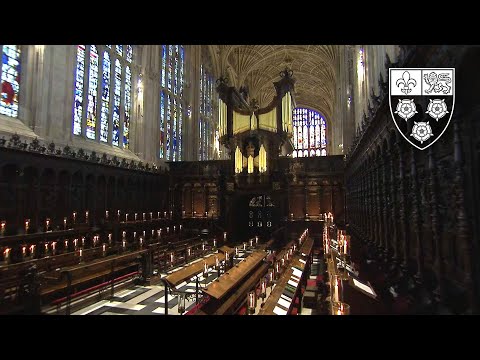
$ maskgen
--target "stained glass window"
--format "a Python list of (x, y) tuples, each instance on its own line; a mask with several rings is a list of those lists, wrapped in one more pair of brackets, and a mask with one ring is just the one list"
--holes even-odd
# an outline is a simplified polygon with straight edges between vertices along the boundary
[(109, 113), (110, 95), (110, 78), (111, 64), (109, 52), (105, 51), (103, 57), (103, 66), (102, 89), (102, 104), (101, 117), (100, 140), (103, 142), (108, 142)]
[(133, 61), (133, 45), (127, 45), (78, 45), (77, 50), (75, 80), (75, 91), (73, 115), (73, 133), (87, 138), (105, 143), (111, 142), (115, 146), (129, 147), (130, 121), (131, 121), (133, 76), (131, 65)]
[(124, 121), (123, 138), (124, 148), (129, 148), (129, 133), (130, 123), (131, 101), (131, 71), (129, 66), (126, 67), (125, 90), (125, 104), (124, 106), (125, 110)]
[(161, 159), (164, 157), (164, 143), (165, 139), (164, 138), (165, 124), (164, 120), (165, 114), (164, 115), (165, 109), (165, 92), (163, 91), (161, 92), (160, 107), (160, 139), (159, 143), (160, 149), (159, 155)]
[(182, 45), (162, 45), (161, 50), (161, 61), (160, 82), (162, 89), (160, 95), (160, 124), (159, 157), (168, 160), (177, 161), (182, 159), (182, 147), (183, 105), (184, 63), (184, 49)]
[(77, 62), (75, 79), (75, 90), (74, 107), (73, 130), (74, 135), (80, 135), (82, 132), (83, 105), (84, 78), (85, 68), (85, 45), (77, 45)]
[(20, 85), (21, 67), (20, 57), (21, 53), (19, 45), (3, 45), (2, 54), (2, 61), (1, 84), (2, 86), (0, 100), (0, 113), (12, 117), (18, 117), (18, 98)]
[(96, 136), (95, 132), (96, 128), (97, 108), (98, 77), (98, 53), (96, 45), (90, 45), (90, 56), (89, 77), (89, 81), (87, 103), (86, 135), (87, 138), (94, 140)]
[(112, 144), (119, 147), (120, 118), (121, 93), (121, 82), (122, 70), (120, 62), (117, 58), (115, 62), (114, 93), (114, 98), (113, 121)]
[(313, 110), (305, 108), (296, 108), (293, 112), (293, 130), (294, 135), (293, 140), (295, 149), (292, 154), (293, 157), (326, 156), (326, 147), (327, 143), (326, 136), (326, 122), (321, 114)]
[(213, 108), (212, 103), (214, 94), (213, 91), (213, 77), (210, 72), (211, 64), (210, 58), (208, 54), (204, 52), (202, 55), (202, 63), (200, 67), (200, 79), (199, 110), (200, 114), (199, 125), (199, 151), (198, 160), (208, 160), (212, 158), (212, 144), (214, 144), (215, 129), (213, 115)]

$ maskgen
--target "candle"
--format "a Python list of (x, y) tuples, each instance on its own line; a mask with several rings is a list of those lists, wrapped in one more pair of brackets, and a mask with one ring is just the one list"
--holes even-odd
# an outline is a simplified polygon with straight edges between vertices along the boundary
[(280, 269), (280, 265), (279, 262), (276, 262), (276, 269), (275, 269), (277, 274), (278, 274)]
[(125, 238), (126, 236), (126, 231), (123, 231), (122, 234), (122, 238)]
[(239, 248), (235, 247), (235, 255), (238, 255), (238, 249)]
[(23, 246), (22, 249), (22, 254), (25, 258), (26, 254), (26, 246)]
[(134, 213), (134, 220), (137, 221), (137, 213)]
[(179, 227), (180, 233), (182, 230), (182, 225), (180, 223)]
[(255, 236), (255, 241), (257, 245), (258, 243), (258, 236)]
[(67, 219), (65, 216), (63, 223), (64, 221), (64, 229), (66, 229)]
[(255, 294), (252, 290), (249, 294), (249, 308), (252, 310), (256, 309), (255, 308)]
[(208, 212), (206, 210), (205, 215), (206, 218), (208, 216)]
[(246, 250), (246, 243), (243, 243), (243, 250)]
[(150, 220), (154, 219), (153, 218), (153, 214), (154, 213), (150, 212)]
[(106, 244), (103, 244), (102, 248), (103, 252), (103, 255), (105, 255), (106, 251)]
[(227, 236), (227, 232), (224, 232), (223, 236), (224, 234), (224, 241), (226, 241)]
[(155, 236), (154, 235), (154, 229), (152, 229), (151, 232), (151, 237)]
[(0, 235), (3, 236), (4, 236), (4, 234), (6, 226), (6, 221), (2, 221), (0, 225)]
[(157, 212), (157, 219), (160, 218), (160, 212)]
[(85, 241), (85, 237), (82, 237), (82, 248), (84, 245)]
[(125, 250), (126, 244), (125, 238), (122, 242), (122, 245)]
[(120, 215), (120, 210), (117, 210), (118, 221), (119, 220), (120, 222), (120, 217), (121, 213)]
[(48, 231), (49, 225), (50, 224), (50, 220), (48, 217), (46, 220), (46, 231)]
[(73, 221), (75, 224), (76, 218), (76, 212), (73, 212)]
[(340, 280), (336, 279), (335, 283), (334, 292), (334, 301), (339, 301), (339, 290), (338, 281)]
[(55, 254), (56, 248), (56, 242), (52, 242), (52, 246), (53, 254)]
[(191, 253), (191, 249), (189, 248), (188, 247), (187, 252), (187, 253), (189, 257)]
[(4, 251), (4, 257), (5, 261), (8, 261), (9, 259), (11, 249), (10, 248), (6, 248)]
[(204, 262), (204, 274), (208, 273), (207, 272), (207, 264), (208, 263)]
[(344, 241), (344, 253), (346, 256), (347, 252), (347, 240), (345, 236)]
[(147, 220), (146, 219), (146, 215), (147, 214), (143, 213), (142, 214), (143, 221)]
[(47, 254), (48, 250), (48, 243), (46, 243), (44, 244), (45, 248), (45, 251)]
[(166, 210), (165, 212), (164, 210), (164, 218), (166, 218), (167, 214)]
[(161, 229), (157, 230), (157, 236), (160, 237), (161, 235)]
[(167, 235), (169, 232), (169, 227), (167, 227), (166, 229), (167, 231)]
[(35, 245), (31, 245), (30, 248), (31, 256), (33, 256), (34, 255)]
[(112, 238), (112, 234), (110, 233), (108, 235), (108, 239), (110, 245)]
[(264, 278), (261, 283), (261, 294), (265, 295), (266, 293), (266, 283)]
[(74, 239), (74, 247), (77, 248), (78, 239)]
[(126, 213), (125, 216), (125, 222), (129, 221), (127, 220), (128, 218), (128, 213)]
[(250, 247), (254, 246), (253, 245), (253, 239), (250, 239)]
[(85, 213), (86, 221), (88, 223), (89, 212), (88, 209)]
[(83, 252), (82, 248), (81, 250), (80, 248), (79, 253), (80, 258), (82, 258)]
[(143, 237), (145, 237), (146, 233), (144, 229), (143, 233)]
[(202, 251), (206, 250), (205, 249), (205, 244), (202, 244)]
[(228, 261), (229, 259), (229, 254), (227, 251), (225, 254), (225, 260)]
[(143, 245), (143, 239), (144, 238), (140, 237), (140, 247), (144, 246)]
[(109, 211), (107, 211), (105, 212), (106, 220), (108, 220), (109, 215)]
[(136, 231), (134, 231), (133, 233), (133, 237), (135, 240), (136, 236)]
[(174, 234), (176, 230), (176, 226), (174, 224), (173, 229)]
[(68, 250), (68, 240), (66, 240), (64, 241), (65, 247), (65, 249)]
[(174, 259), (174, 255), (172, 252), (170, 257), (171, 263), (173, 263)]
[(214, 239), (213, 242), (213, 247), (216, 247), (216, 239)]
[(29, 224), (30, 220), (28, 218), (25, 222), (25, 233), (27, 233), (29, 228)]
[(218, 257), (215, 256), (215, 264), (218, 270), (219, 266), (219, 261)]

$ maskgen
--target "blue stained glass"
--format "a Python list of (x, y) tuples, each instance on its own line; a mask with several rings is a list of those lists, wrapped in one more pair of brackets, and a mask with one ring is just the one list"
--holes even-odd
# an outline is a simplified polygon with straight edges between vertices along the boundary
[(75, 92), (74, 103), (73, 126), (73, 135), (81, 135), (82, 129), (83, 107), (84, 76), (85, 68), (85, 45), (77, 45), (77, 59), (75, 79)]
[(167, 59), (166, 46), (164, 45), (162, 45), (162, 58), (161, 77), (161, 86), (164, 87), (166, 86), (166, 57)]
[(116, 45), (116, 51), (118, 55), (123, 56), (123, 45)]
[(111, 64), (109, 52), (105, 51), (103, 57), (103, 65), (102, 88), (102, 103), (101, 118), (100, 139), (103, 143), (108, 141), (109, 113), (110, 101), (110, 80)]
[(159, 153), (160, 158), (164, 158), (164, 140), (165, 142), (164, 135), (165, 128), (164, 123), (164, 119), (165, 99), (165, 95), (164, 91), (161, 92), (160, 107), (160, 137), (159, 141), (160, 151), (160, 155)]
[(6, 115), (12, 117), (18, 117), (18, 99), (20, 87), (21, 66), (20, 59), (21, 52), (19, 46), (15, 45), (3, 45), (2, 54), (1, 84), (0, 107), (0, 114)]
[(121, 82), (122, 68), (119, 59), (115, 59), (115, 76), (114, 81), (115, 85), (114, 90), (114, 99), (113, 120), (112, 143), (112, 145), (119, 146), (120, 119), (121, 92)]
[(133, 56), (133, 50), (132, 45), (127, 45), (126, 52), (126, 59), (128, 62), (132, 62)]
[[(294, 146), (295, 150), (304, 150), (295, 152), (296, 156), (300, 157), (311, 156), (318, 156), (326, 154), (326, 124), (325, 119), (317, 112), (313, 110), (305, 108), (295, 108), (293, 114)], [(325, 151), (319, 151), (323, 148)]]
[(129, 132), (130, 124), (131, 102), (131, 71), (129, 66), (126, 67), (125, 90), (125, 104), (124, 109), (125, 107), (124, 122), (123, 135), (124, 141), (123, 139), (124, 148), (129, 148)]
[(97, 49), (95, 45), (90, 45), (90, 58), (89, 79), (89, 83), (87, 99), (87, 108), (86, 131), (86, 137), (93, 140), (96, 138), (96, 130), (97, 108), (98, 77), (98, 60), (99, 62)]

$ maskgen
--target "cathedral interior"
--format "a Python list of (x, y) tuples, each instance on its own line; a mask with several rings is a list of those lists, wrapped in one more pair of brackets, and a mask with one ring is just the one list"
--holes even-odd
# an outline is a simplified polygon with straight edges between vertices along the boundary
[(0, 314), (85, 315), (450, 315), (479, 314), (480, 267), (477, 262), (480, 242), (480, 106), (476, 97), (480, 89), (480, 46), (454, 45), (2, 45), (0, 116)]

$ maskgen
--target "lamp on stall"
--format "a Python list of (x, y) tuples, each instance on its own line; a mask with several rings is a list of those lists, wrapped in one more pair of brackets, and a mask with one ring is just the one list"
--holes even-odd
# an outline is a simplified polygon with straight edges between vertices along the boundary
[(137, 221), (137, 213), (134, 213), (134, 221)]
[(331, 316), (332, 315), (350, 315), (350, 305), (346, 303), (342, 302), (332, 302)]
[(73, 212), (73, 222), (75, 225), (76, 221), (76, 212)]
[(109, 212), (107, 209), (105, 212), (105, 220), (109, 221), (108, 220), (109, 216)]
[(258, 236), (255, 236), (255, 244), (257, 247), (258, 243)]
[(260, 289), (260, 297), (262, 298), (262, 302), (261, 306), (262, 308), (264, 304), (264, 300), (266, 297), (266, 293), (267, 283), (266, 278), (264, 278), (261, 280)]
[(269, 284), (272, 289), (273, 289), (274, 282), (275, 278), (275, 272), (274, 268), (271, 268), (269, 271)]
[(85, 219), (86, 219), (85, 221), (88, 225), (89, 219), (89, 212), (90, 211), (86, 210), (85, 215)]
[(256, 298), (255, 291), (250, 291), (247, 296), (247, 312), (249, 315), (253, 315), (255, 313), (256, 303)]
[(0, 226), (0, 236), (4, 236), (6, 227), (6, 221), (2, 220), (4, 221), (1, 221)]
[(4, 253), (4, 260), (7, 264), (10, 263), (10, 256), (11, 248), (7, 248), (9, 247), (5, 248)]
[(45, 225), (46, 223), (46, 227), (45, 231), (48, 232), (49, 230), (50, 222), (50, 218), (46, 218)]
[(143, 221), (146, 221), (146, 215), (144, 211), (142, 214)]
[(102, 253), (104, 257), (106, 254), (106, 244), (103, 244), (102, 249)]
[(26, 219), (25, 224), (25, 233), (27, 234), (29, 229), (30, 219)]
[(216, 238), (214, 238), (213, 243), (213, 248), (216, 248)]
[(343, 285), (342, 278), (340, 274), (331, 274), (330, 277), (330, 291), (331, 303), (337, 302), (341, 302), (343, 299)]
[(224, 234), (224, 242), (226, 242), (227, 238), (227, 232), (224, 232), (223, 236)]
[(64, 217), (64, 222), (63, 220), (64, 226), (64, 230), (66, 230), (67, 222), (67, 217)]

